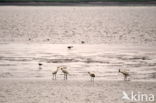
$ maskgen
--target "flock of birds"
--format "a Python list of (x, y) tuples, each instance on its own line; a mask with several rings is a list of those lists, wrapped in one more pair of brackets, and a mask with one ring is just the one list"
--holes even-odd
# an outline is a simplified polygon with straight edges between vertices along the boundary
[[(64, 80), (67, 80), (68, 78), (69, 72), (67, 71), (67, 67), (65, 66), (58, 66), (56, 70), (52, 72), (53, 80), (56, 80), (56, 76), (59, 70), (61, 70), (64, 75)], [(119, 71), (119, 73), (123, 74), (124, 78), (125, 82), (126, 81), (130, 80), (129, 76), (130, 78), (130, 75), (128, 71), (119, 69), (118, 73)], [(89, 76), (90, 76), (90, 80), (93, 82), (94, 82), (95, 74), (90, 72), (88, 72)], [(69, 46), (67, 47), (69, 50), (73, 48), (75, 46)], [(40, 70), (41, 68), (41, 67), (43, 64), (42, 63), (38, 63), (39, 67)], [(81, 44), (84, 44), (86, 42), (82, 41), (81, 40)]]
[[(64, 80), (67, 80), (68, 78), (69, 72), (67, 71), (67, 67), (65, 66), (58, 66), (56, 70), (52, 72), (53, 80), (56, 80), (56, 76), (59, 70), (61, 70), (64, 75)], [(119, 69), (119, 71), (118, 72), (122, 74), (123, 74), (124, 78), (125, 82), (126, 81), (130, 80), (129, 76), (130, 78), (130, 75), (128, 71)], [(90, 72), (88, 72), (88, 73), (90, 77), (92, 82), (93, 81), (94, 83), (95, 74)], [(40, 69), (43, 64), (41, 63), (40, 63), (38, 64), (39, 66)]]

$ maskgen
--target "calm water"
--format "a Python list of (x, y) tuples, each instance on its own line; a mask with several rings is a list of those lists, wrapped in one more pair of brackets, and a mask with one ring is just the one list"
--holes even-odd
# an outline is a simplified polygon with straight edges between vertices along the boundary
[[(75, 47), (70, 50), (67, 49), (68, 44), (35, 44), (24, 43), (20, 44), (1, 44), (0, 47), (0, 78), (47, 78), (51, 79), (52, 75), (51, 72), (55, 70), (56, 70), (57, 66), (65, 65), (70, 74), (68, 79), (88, 79), (89, 77), (87, 73), (89, 71), (94, 72), (96, 75), (96, 79), (122, 79), (123, 77), (122, 75), (118, 73), (118, 69), (128, 69), (130, 70), (131, 78), (134, 80), (156, 79), (156, 55), (155, 48), (153, 47), (143, 46), (145, 47), (137, 46), (130, 46), (108, 45), (85, 45), (87, 44), (81, 45), (72, 45)], [(59, 79), (63, 79), (63, 75), (61, 71), (58, 72), (58, 77)], [(38, 62), (43, 63), (42, 69), (39, 69)]]

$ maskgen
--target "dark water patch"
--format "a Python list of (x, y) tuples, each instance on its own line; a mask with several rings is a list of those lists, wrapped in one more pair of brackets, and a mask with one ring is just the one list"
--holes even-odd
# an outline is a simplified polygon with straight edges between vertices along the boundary
[(121, 61), (123, 62), (120, 61), (119, 63), (118, 61), (115, 63), (111, 63), (114, 64), (119, 64), (117, 65), (125, 64), (125, 62)]
[(17, 71), (17, 69), (15, 68), (11, 68), (8, 70), (13, 71)]
[(46, 58), (33, 58), (33, 60), (42, 61), (49, 63), (68, 63), (77, 62), (90, 63), (99, 63), (108, 64), (111, 62), (104, 60), (95, 60), (91, 58), (80, 57), (76, 57), (68, 58), (63, 57), (61, 58), (50, 59)]
[(9, 72), (4, 72), (6, 73), (1, 73), (0, 76), (0, 78), (6, 78), (13, 77), (13, 75)]
[(108, 71), (103, 74), (114, 74), (119, 72), (117, 71), (113, 71), (115, 72), (111, 71)]
[(156, 66), (156, 63), (148, 63), (148, 66)]
[[(111, 58), (116, 58), (116, 55), (111, 53), (106, 53), (102, 55), (99, 55), (99, 57), (108, 58), (113, 59)], [(118, 55), (121, 56), (126, 56), (124, 55)]]
[(0, 60), (11, 61), (24, 61), (24, 62), (28, 61), (32, 61), (32, 58), (30, 57), (2, 57), (1, 55)]
[(0, 66), (17, 66), (14, 64), (0, 64)]
[(156, 54), (155, 52), (148, 52), (144, 55), (153, 56), (155, 56)]
[(77, 73), (87, 73), (87, 70), (86, 72), (80, 71), (81, 72), (77, 71)]
[(10, 43), (7, 42), (0, 42), (0, 45), (6, 45)]
[(149, 77), (153, 79), (156, 79), (156, 72), (152, 72), (154, 73), (149, 73)]
[(50, 57), (48, 56), (43, 56), (45, 57), (40, 57), (38, 58), (34, 57), (33, 60), (38, 61), (43, 61), (49, 63), (65, 63), (74, 62), (78, 62), (78, 60), (73, 58), (66, 58), (63, 56), (55, 57), (54, 59), (50, 59)]
[(107, 74), (103, 75), (96, 75), (96, 78), (101, 78), (106, 79), (111, 78), (109, 79), (117, 78), (117, 75), (114, 75)]
[(41, 56), (41, 58), (64, 58), (69, 56), (60, 55), (62, 54), (59, 55), (51, 53), (38, 53), (44, 56)]
[(34, 77), (41, 78), (44, 76), (38, 75)]
[(131, 75), (132, 78), (136, 80), (140, 80), (141, 79), (145, 80), (152, 79), (156, 79), (156, 72), (152, 72), (154, 73), (136, 73), (133, 75)]
[(88, 63), (100, 63), (109, 64), (110, 62), (109, 61), (105, 61), (95, 60), (91, 58), (88, 58), (83, 62)]
[(122, 60), (149, 60), (151, 59), (147, 56), (131, 56), (125, 55), (127, 56), (117, 56), (117, 59)]
[(156, 71), (156, 67), (151, 67), (153, 68), (148, 68), (148, 71)]
[(51, 59), (47, 60), (47, 63), (65, 63), (76, 62), (80, 62), (78, 60), (74, 59)]
[(129, 67), (141, 67), (143, 65), (139, 64), (125, 64)]
[(152, 67), (156, 66), (156, 63), (150, 63), (147, 61), (133, 61), (133, 63), (126, 63), (127, 66), (132, 67)]
[(133, 62), (144, 60), (150, 60), (152, 59), (148, 56), (142, 56), (136, 55), (122, 54), (109, 54), (107, 55), (106, 53), (105, 55), (101, 55), (101, 57), (106, 58), (111, 60), (112, 59), (116, 59), (121, 61), (122, 59), (122, 62), (118, 62), (119, 64), (123, 64), (125, 60), (126, 61), (135, 61)]
[(108, 65), (106, 66), (113, 67), (120, 67), (124, 64), (111, 63), (113, 64)]

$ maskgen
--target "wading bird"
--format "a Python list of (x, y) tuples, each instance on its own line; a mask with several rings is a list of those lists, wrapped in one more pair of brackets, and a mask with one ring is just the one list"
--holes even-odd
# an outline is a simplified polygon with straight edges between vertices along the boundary
[(69, 46), (66, 48), (71, 49), (73, 48), (73, 46)]
[(38, 63), (39, 67), (39, 71), (40, 70), (43, 68), (40, 66), (44, 65), (42, 63)]
[(42, 63), (38, 63), (39, 67), (40, 66), (44, 65)]
[(50, 41), (49, 37), (48, 39), (45, 40)]
[(67, 77), (69, 73), (66, 69), (65, 71), (66, 67), (61, 67), (61, 69), (64, 74), (64, 80), (65, 80), (69, 79)]
[(84, 44), (86, 42), (82, 41), (81, 40), (81, 44)]
[(57, 67), (57, 71), (56, 69), (53, 73), (52, 71), (53, 79), (54, 80), (56, 80), (56, 75), (60, 67)]
[(127, 78), (131, 75), (128, 73), (128, 71), (123, 70), (125, 71), (121, 71), (119, 68), (119, 73), (122, 73), (124, 76), (124, 80), (130, 80)]
[(92, 81), (94, 82), (95, 75), (96, 74), (88, 72), (89, 76), (90, 74), (91, 80)]

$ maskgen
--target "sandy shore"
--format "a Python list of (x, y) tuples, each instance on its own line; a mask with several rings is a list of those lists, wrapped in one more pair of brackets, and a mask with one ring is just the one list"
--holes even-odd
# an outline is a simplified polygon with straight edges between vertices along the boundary
[[(132, 92), (132, 91), (136, 93), (136, 95), (139, 91), (141, 93), (139, 94), (144, 93), (156, 95), (156, 91), (155, 90), (156, 86), (155, 82), (135, 81), (126, 82), (122, 81), (95, 81), (95, 83), (85, 80), (81, 81), (73, 80), (66, 81), (62, 80), (52, 81), (54, 80), (34, 79), (1, 79), (0, 82), (0, 103), (107, 103), (134, 103), (127, 100), (121, 100), (122, 94), (123, 96), (122, 91), (124, 91), (128, 94)], [(139, 103), (150, 103), (148, 102), (136, 102)], [(154, 102), (149, 102), (152, 103), (156, 103)]]

